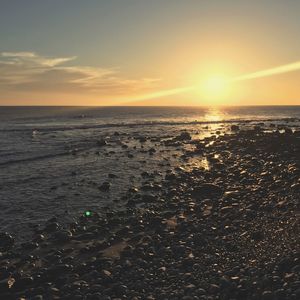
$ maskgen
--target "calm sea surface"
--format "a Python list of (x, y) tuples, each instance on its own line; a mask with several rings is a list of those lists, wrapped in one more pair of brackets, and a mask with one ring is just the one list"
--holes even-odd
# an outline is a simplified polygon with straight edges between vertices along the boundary
[[(202, 138), (218, 130), (225, 132), (232, 122), (251, 124), (261, 122), (268, 123), (287, 124), (292, 127), (300, 124), (300, 106), (270, 107), (199, 108), (195, 107), (37, 107), (0, 107), (0, 230), (15, 234), (21, 239), (30, 235), (32, 226), (43, 223), (54, 215), (63, 223), (69, 223), (86, 209), (101, 211), (109, 209), (120, 209), (125, 204), (118, 200), (131, 186), (138, 187), (145, 181), (141, 174), (145, 171), (157, 177), (157, 181), (171, 168), (183, 164), (178, 158), (180, 153), (163, 147), (159, 141), (173, 137), (186, 129), (196, 138)], [(99, 186), (106, 181), (110, 182), (111, 188), (109, 192), (99, 192)], [(149, 156), (148, 150), (153, 147), (158, 149), (155, 155)], [(107, 145), (100, 147), (98, 141), (106, 140)], [(147, 142), (140, 143), (140, 139), (147, 137)], [(112, 178), (111, 173), (118, 177)]]

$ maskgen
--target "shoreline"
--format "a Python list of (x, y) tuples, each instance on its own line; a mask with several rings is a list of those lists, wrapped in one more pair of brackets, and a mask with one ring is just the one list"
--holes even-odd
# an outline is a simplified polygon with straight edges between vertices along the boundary
[(223, 125), (232, 124), (236, 123), (242, 125), (266, 125), (263, 123), (270, 123), (283, 122), (280, 124), (282, 127), (286, 127), (287, 123), (294, 122), (296, 123), (296, 128), (300, 122), (300, 118), (294, 117), (284, 117), (282, 118), (259, 118), (254, 120), (252, 119), (233, 119), (213, 120), (209, 120), (197, 121), (199, 120), (189, 121), (152, 121), (141, 123), (137, 122), (131, 123), (114, 123), (91, 125), (92, 124), (80, 125), (72, 125), (64, 127), (54, 126), (56, 127), (51, 127), (47, 126), (46, 128), (41, 127), (37, 130), (34, 130), (32, 127), (20, 129), (16, 128), (8, 130), (9, 129), (0, 129), (0, 131), (7, 132), (13, 132), (34, 131), (44, 133), (55, 131), (57, 132), (60, 131), (85, 130), (107, 128), (117, 128), (128, 127), (130, 128), (148, 126), (176, 126), (180, 125), (184, 126), (201, 125)]
[(129, 190), (125, 197), (127, 207), (124, 211), (108, 212), (103, 217), (93, 211), (91, 217), (82, 216), (66, 230), (61, 228), (55, 218), (48, 221), (43, 229), (37, 231), (32, 241), (14, 245), (13, 238), (7, 234), (1, 234), (0, 239), (0, 294), (6, 299), (85, 299), (192, 299), (297, 299), (300, 295), (299, 210), (300, 180), (300, 131), (293, 132), (286, 127), (284, 132), (264, 133), (262, 129), (242, 130), (235, 128), (235, 134), (217, 137), (213, 135), (202, 140), (192, 140), (187, 134), (181, 136), (181, 141), (194, 147), (190, 150), (183, 150), (183, 159), (206, 157), (210, 163), (210, 169), (198, 168), (188, 171), (179, 167), (170, 170), (161, 182), (156, 182), (149, 174), (145, 174), (146, 182), (141, 188), (154, 193), (142, 195), (138, 189)]

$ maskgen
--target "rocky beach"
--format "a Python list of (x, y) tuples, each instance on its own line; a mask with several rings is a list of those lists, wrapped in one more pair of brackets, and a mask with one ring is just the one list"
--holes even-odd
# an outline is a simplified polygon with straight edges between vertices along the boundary
[[(300, 298), (300, 250), (299, 227), (300, 165), (300, 127), (291, 129), (288, 122), (277, 124), (252, 123), (219, 125), (207, 136), (199, 136), (188, 127), (183, 126), (176, 135), (160, 137), (141, 134), (134, 139), (137, 144), (129, 146), (125, 143), (119, 146), (129, 161), (136, 156), (130, 149), (140, 151), (150, 159), (160, 154), (162, 161), (149, 171), (141, 166), (137, 171), (142, 179), (139, 185), (128, 186), (126, 190), (115, 202), (123, 204), (118, 207), (87, 210), (71, 223), (62, 225), (55, 216), (33, 229), (32, 239), (18, 241), (9, 233), (3, 231), (0, 235), (0, 299), (24, 299), (28, 300), (59, 299), (115, 300), (120, 299), (164, 299), (175, 300), (220, 299), (295, 300)], [(112, 189), (113, 181), (119, 174), (107, 173), (107, 179), (96, 187), (104, 195)], [(101, 139), (94, 145), (104, 151), (112, 141)], [(72, 157), (83, 154), (75, 150), (68, 154)], [(120, 133), (115, 131), (113, 138), (119, 137)]]

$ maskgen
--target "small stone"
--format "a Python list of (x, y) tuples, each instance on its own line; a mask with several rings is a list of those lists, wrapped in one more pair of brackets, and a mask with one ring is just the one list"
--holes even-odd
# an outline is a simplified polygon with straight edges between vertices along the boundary
[(251, 238), (256, 241), (261, 241), (264, 237), (263, 232), (261, 231), (254, 231), (253, 233), (252, 231)]
[(108, 144), (107, 143), (104, 139), (97, 141), (97, 143), (96, 143), (98, 147), (102, 147)]
[(106, 192), (110, 190), (110, 188), (111, 184), (108, 182), (104, 182), (99, 188), (100, 191)]
[(264, 291), (262, 294), (262, 300), (270, 300), (274, 299), (274, 296), (272, 292), (270, 291)]
[(110, 178), (117, 178), (118, 176), (112, 173), (109, 173), (108, 176)]
[(231, 125), (231, 130), (234, 131), (238, 131), (240, 129), (238, 125)]

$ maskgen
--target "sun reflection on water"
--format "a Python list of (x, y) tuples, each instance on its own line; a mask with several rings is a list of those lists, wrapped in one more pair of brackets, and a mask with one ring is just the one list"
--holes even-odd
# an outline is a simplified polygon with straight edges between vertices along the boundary
[(216, 108), (211, 108), (204, 116), (205, 121), (212, 122), (219, 122), (224, 120), (225, 119), (225, 115), (220, 109)]

